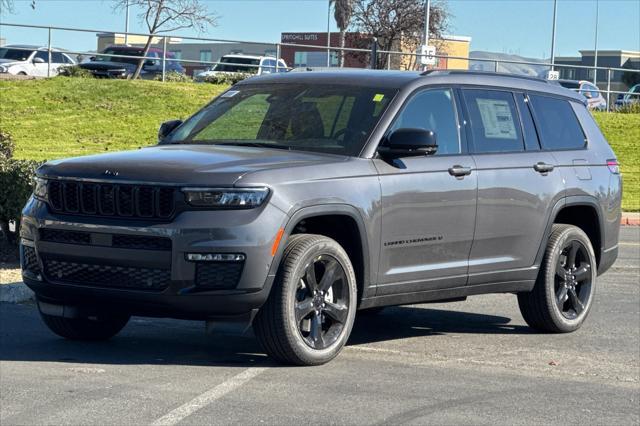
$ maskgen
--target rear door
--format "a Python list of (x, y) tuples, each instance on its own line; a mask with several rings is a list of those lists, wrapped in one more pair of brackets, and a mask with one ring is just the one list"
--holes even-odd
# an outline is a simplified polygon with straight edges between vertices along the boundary
[(546, 222), (555, 199), (561, 197), (564, 186), (562, 176), (555, 168), (556, 162), (552, 154), (541, 150), (529, 106), (529, 99), (523, 93), (494, 89), (462, 89), (469, 122), (471, 149), (477, 169), (478, 197), (475, 235), (469, 261), (469, 285), (534, 278), (535, 276), (535, 259), (546, 228)]
[(435, 131), (438, 147), (436, 155), (401, 158), (390, 162), (379, 159), (373, 160), (379, 172), (382, 196), (381, 260), (379, 266), (379, 284), (376, 294), (381, 295), (414, 292), (466, 285), (469, 253), (472, 242), (475, 219), (477, 182), (473, 160), (467, 152), (464, 134), (460, 131), (458, 106), (459, 100), (451, 87), (421, 89), (408, 100), (387, 133), (400, 128), (420, 128)]

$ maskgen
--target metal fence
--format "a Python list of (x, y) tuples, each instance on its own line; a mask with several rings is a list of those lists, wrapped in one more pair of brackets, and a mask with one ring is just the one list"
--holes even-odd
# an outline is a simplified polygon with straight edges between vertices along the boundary
[[(331, 55), (358, 55), (364, 68), (380, 68), (380, 63), (384, 63), (384, 69), (408, 69), (405, 64), (409, 63), (411, 69), (418, 69), (422, 54), (411, 52), (378, 50), (375, 39), (370, 40), (370, 48), (341, 47), (326, 45), (322, 46), (316, 45), (277, 42), (269, 43), (253, 41), (156, 34), (125, 32), (117, 32), (110, 30), (103, 30), (19, 24), (0, 22), (0, 26), (46, 31), (47, 43), (42, 49), (48, 51), (47, 77), (57, 74), (51, 67), (51, 52), (62, 52), (69, 55), (86, 56), (94, 56), (98, 53), (94, 51), (78, 51), (54, 48), (54, 32), (70, 32), (99, 34), (121, 34), (126, 36), (151, 37), (162, 41), (152, 45), (162, 50), (162, 57), (109, 54), (110, 57), (126, 59), (161, 61), (161, 80), (165, 81), (167, 70), (167, 62), (172, 61), (187, 65), (192, 64), (210, 68), (223, 63), (219, 61), (210, 61), (199, 59), (169, 58), (169, 45), (166, 38), (176, 38), (203, 43), (272, 44), (275, 48), (275, 57), (280, 60), (283, 47), (291, 47), (326, 52), (327, 66), (331, 66), (330, 61)], [(448, 60), (457, 60), (467, 64), (467, 68), (487, 63), (491, 71), (513, 73), (509, 65), (537, 67), (538, 71), (535, 76), (540, 76), (551, 70), (573, 69), (594, 71), (593, 82), (597, 86), (597, 74), (605, 74), (606, 89), (599, 89), (601, 93), (605, 93), (608, 112), (617, 95), (629, 93), (627, 91), (613, 90), (612, 84), (615, 73), (640, 73), (638, 69), (562, 64), (556, 63), (483, 58), (472, 58), (435, 54), (434, 58)], [(257, 64), (235, 63), (225, 62), (224, 65), (239, 65), (259, 70), (261, 66)], [(282, 66), (276, 61), (275, 72), (281, 72)], [(181, 43), (171, 43), (170, 47), (175, 48), (179, 47)], [(288, 66), (285, 71), (293, 69)], [(533, 75), (525, 73), (518, 74)]]

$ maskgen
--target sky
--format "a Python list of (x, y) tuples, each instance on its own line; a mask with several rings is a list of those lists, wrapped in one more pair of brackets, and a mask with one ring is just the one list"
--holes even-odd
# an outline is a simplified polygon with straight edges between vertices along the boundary
[[(468, 36), (472, 38), (471, 49), (514, 54), (539, 59), (550, 57), (553, 0), (445, 0), (451, 14), (449, 34)], [(219, 25), (202, 36), (213, 38), (249, 41), (278, 42), (281, 32), (306, 32), (327, 31), (327, 0), (203, 0), (207, 7), (219, 16)], [(36, 0), (36, 10), (31, 9), (31, 0), (15, 0), (15, 11), (11, 15), (4, 10), (0, 11), (0, 23), (10, 23), (78, 28), (109, 31), (123, 31), (125, 27), (125, 15), (123, 11), (114, 11), (110, 0)], [(640, 0), (599, 0), (598, 50), (640, 50)], [(578, 50), (593, 50), (595, 43), (596, 0), (558, 0), (556, 46), (556, 56), (578, 56)], [(71, 50), (93, 51), (97, 45), (94, 34), (54, 30), (52, 34), (53, 45)], [(19, 29), (0, 25), (0, 37), (12, 44), (47, 44), (47, 31), (40, 29)], [(146, 32), (137, 17), (139, 10), (131, 9), (130, 32)], [(197, 36), (195, 32), (181, 29), (176, 35)], [(332, 18), (329, 25), (333, 31), (337, 29)]]

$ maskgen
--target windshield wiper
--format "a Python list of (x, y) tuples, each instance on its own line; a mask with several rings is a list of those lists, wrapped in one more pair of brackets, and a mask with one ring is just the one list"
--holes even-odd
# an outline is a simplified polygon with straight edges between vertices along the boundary
[(266, 148), (270, 148), (286, 150), (292, 150), (292, 147), (287, 145), (274, 144), (265, 142), (224, 142), (222, 143), (213, 143), (213, 145), (230, 146), (245, 146)]

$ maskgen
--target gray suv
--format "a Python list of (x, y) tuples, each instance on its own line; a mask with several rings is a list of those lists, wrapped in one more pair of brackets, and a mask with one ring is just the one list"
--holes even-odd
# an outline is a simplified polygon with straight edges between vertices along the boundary
[(184, 122), (175, 120), (161, 125), (157, 147), (48, 162), (38, 169), (34, 193), (24, 209), (21, 230), (21, 259), (24, 281), (35, 291), (42, 319), (54, 333), (69, 339), (107, 339), (120, 332), (132, 315), (205, 320), (209, 329), (245, 331), (250, 324), (267, 354), (282, 362), (303, 365), (323, 364), (336, 356), (348, 340), (357, 311), (373, 313), (385, 306), (437, 301), (460, 301), (473, 294), (515, 293), (523, 316), (530, 327), (547, 332), (571, 332), (580, 327), (593, 305), (597, 275), (607, 270), (617, 257), (622, 187), (616, 157), (586, 108), (584, 97), (543, 80), (479, 72), (430, 71), (425, 73), (358, 70), (292, 73), (255, 77), (236, 84)]

